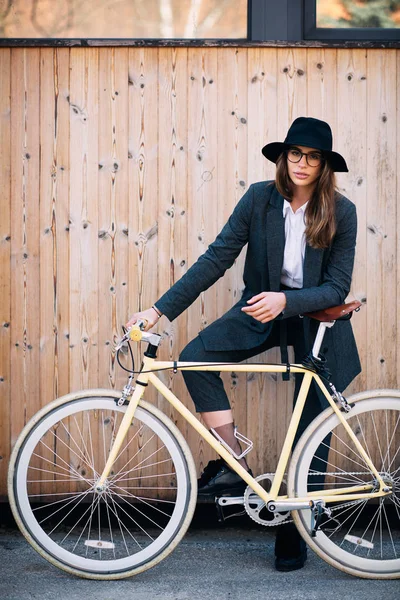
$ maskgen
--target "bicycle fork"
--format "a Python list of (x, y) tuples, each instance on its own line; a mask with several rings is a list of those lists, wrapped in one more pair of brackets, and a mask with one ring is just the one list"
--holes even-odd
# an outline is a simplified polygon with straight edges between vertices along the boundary
[(139, 377), (136, 381), (136, 385), (131, 396), (124, 416), (122, 420), (103, 471), (95, 486), (96, 491), (100, 493), (104, 491), (106, 487), (106, 483), (112, 467), (118, 455), (123, 442), (126, 436), (134, 416), (135, 411), (143, 395), (148, 382), (149, 374), (147, 373), (141, 373)]

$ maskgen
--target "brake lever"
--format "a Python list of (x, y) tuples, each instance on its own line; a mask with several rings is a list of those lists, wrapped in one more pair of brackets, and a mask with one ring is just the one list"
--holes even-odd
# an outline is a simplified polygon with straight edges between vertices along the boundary
[(121, 338), (115, 347), (115, 351), (117, 351), (123, 348), (129, 339), (129, 331), (130, 331), (129, 329), (125, 335)]

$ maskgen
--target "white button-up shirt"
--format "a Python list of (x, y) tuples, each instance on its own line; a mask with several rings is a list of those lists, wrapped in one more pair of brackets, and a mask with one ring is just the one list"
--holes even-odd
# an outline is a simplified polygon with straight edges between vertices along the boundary
[(302, 206), (294, 213), (290, 204), (285, 198), (283, 208), (283, 214), (285, 221), (285, 241), (284, 256), (281, 274), (281, 283), (289, 287), (296, 288), (302, 288), (303, 284), (303, 268), (306, 244), (305, 233), (306, 224), (305, 221), (305, 211), (307, 203)]

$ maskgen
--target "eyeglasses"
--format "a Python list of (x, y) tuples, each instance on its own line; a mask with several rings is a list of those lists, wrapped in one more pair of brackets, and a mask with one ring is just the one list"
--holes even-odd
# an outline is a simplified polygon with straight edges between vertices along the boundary
[(289, 161), (293, 163), (297, 163), (301, 161), (302, 157), (305, 156), (307, 164), (311, 167), (316, 167), (320, 165), (324, 160), (323, 156), (319, 152), (315, 152), (305, 153), (301, 151), (297, 148), (293, 147), (287, 151), (287, 157)]

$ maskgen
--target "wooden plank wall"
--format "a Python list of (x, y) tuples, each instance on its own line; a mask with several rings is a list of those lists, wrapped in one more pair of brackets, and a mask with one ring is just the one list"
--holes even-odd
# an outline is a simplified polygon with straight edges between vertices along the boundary
[[(274, 176), (274, 167), (262, 157), (260, 149), (268, 141), (282, 140), (292, 119), (304, 114), (326, 119), (333, 127), (335, 148), (346, 156), (351, 172), (339, 177), (339, 188), (357, 204), (359, 223), (357, 255), (352, 294), (366, 305), (353, 321), (364, 369), (349, 391), (378, 387), (398, 387), (400, 319), (397, 309), (400, 281), (400, 211), (397, 207), (400, 165), (400, 55), (398, 50), (251, 48), (177, 48), (0, 49), (0, 391), (0, 493), (4, 498), (7, 465), (10, 449), (27, 418), (55, 397), (84, 387), (122, 387), (125, 378), (115, 361), (113, 345), (129, 315), (152, 304), (207, 248), (250, 183)], [(250, 461), (255, 472), (273, 471), (290, 412), (293, 387), (272, 376), (234, 374), (225, 378), (240, 429), (256, 441)], [(164, 317), (157, 328), (165, 336), (161, 358), (177, 358), (185, 343), (237, 301), (242, 288), (243, 255), (225, 277), (203, 295), (171, 325)], [(175, 415), (171, 415), (184, 430), (200, 469), (212, 455)], [(163, 374), (164, 380), (191, 406), (180, 375)], [(255, 359), (277, 362), (277, 350)]]

